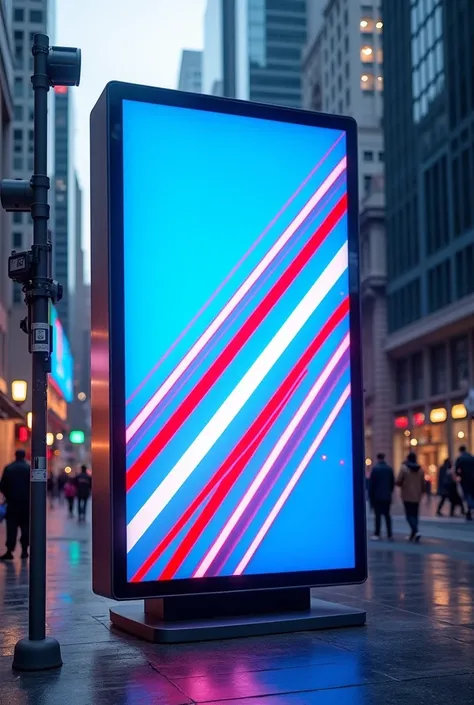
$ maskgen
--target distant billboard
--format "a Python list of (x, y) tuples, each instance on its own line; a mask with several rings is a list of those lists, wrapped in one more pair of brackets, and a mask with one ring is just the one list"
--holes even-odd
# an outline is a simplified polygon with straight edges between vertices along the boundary
[(74, 368), (73, 359), (69, 342), (57, 314), (56, 310), (52, 306), (51, 313), (51, 324), (53, 328), (53, 348), (51, 364), (51, 378), (58, 390), (61, 394), (66, 402), (71, 403), (73, 400), (73, 384)]

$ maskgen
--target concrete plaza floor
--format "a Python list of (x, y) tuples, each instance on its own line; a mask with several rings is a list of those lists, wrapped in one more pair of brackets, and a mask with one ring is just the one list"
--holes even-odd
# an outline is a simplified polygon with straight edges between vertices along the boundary
[[(397, 538), (393, 544), (382, 542), (370, 545), (370, 578), (364, 586), (315, 591), (316, 596), (367, 609), (367, 627), (166, 647), (144, 643), (110, 629), (108, 617), (109, 602), (92, 594), (90, 584), (90, 527), (67, 519), (65, 506), (49, 512), (48, 587), (48, 631), (61, 641), (64, 665), (60, 671), (38, 674), (18, 674), (10, 670), (14, 643), (27, 632), (27, 566), (19, 560), (0, 566), (0, 705), (185, 705), (192, 703), (259, 705), (409, 705), (474, 703), (474, 527), (458, 520), (434, 520), (425, 507), (422, 525), (423, 542), (418, 546), (405, 543), (403, 517), (394, 519)], [(0, 528), (1, 544), (4, 529)]]

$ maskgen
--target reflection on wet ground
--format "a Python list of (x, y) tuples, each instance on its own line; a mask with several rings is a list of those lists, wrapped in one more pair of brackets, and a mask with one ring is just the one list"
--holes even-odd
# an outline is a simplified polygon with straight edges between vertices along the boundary
[(375, 705), (474, 702), (474, 544), (429, 539), (420, 547), (399, 543), (373, 545), (370, 555), (370, 577), (366, 585), (318, 591), (316, 596), (365, 608), (368, 614), (368, 626), (361, 628), (165, 647), (147, 644), (110, 630), (108, 619), (108, 601), (93, 596), (90, 586), (90, 528), (66, 519), (66, 508), (57, 508), (50, 513), (48, 600), (48, 631), (60, 639), (65, 667), (56, 672), (31, 675), (12, 674), (11, 660), (14, 643), (27, 632), (27, 568), (19, 561), (0, 566), (0, 604), (2, 633), (0, 663), (0, 705), (184, 705), (188, 703), (244, 703), (248, 705)]

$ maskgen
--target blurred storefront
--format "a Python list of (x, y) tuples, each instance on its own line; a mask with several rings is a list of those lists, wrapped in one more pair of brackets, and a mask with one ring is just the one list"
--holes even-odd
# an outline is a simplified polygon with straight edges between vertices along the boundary
[(430, 481), (433, 492), (437, 492), (439, 467), (449, 457), (453, 463), (459, 452), (459, 447), (465, 445), (472, 449), (473, 429), (474, 420), (469, 417), (463, 402), (459, 399), (444, 406), (434, 406), (425, 412), (420, 410), (398, 415), (394, 418), (394, 442), (393, 447), (395, 468), (399, 467), (410, 451), (414, 451), (417, 455), (418, 460), (425, 472), (426, 479)]

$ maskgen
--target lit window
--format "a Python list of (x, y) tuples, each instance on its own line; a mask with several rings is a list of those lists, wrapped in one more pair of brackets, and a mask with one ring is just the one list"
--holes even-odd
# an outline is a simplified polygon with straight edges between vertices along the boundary
[(379, 30), (381, 30), (383, 27), (383, 23), (382, 21), (378, 21), (376, 24), (376, 28)]
[(379, 90), (383, 90), (383, 76), (378, 76), (377, 79), (377, 89)]
[(371, 46), (367, 45), (362, 47), (361, 52), (361, 60), (364, 62), (372, 62), (373, 60), (373, 49)]
[(362, 74), (361, 76), (360, 83), (361, 89), (364, 91), (372, 91), (374, 88), (374, 76), (371, 74)]
[(372, 18), (365, 16), (360, 22), (360, 28), (362, 33), (372, 33), (374, 30), (374, 25), (375, 27), (374, 21)]

